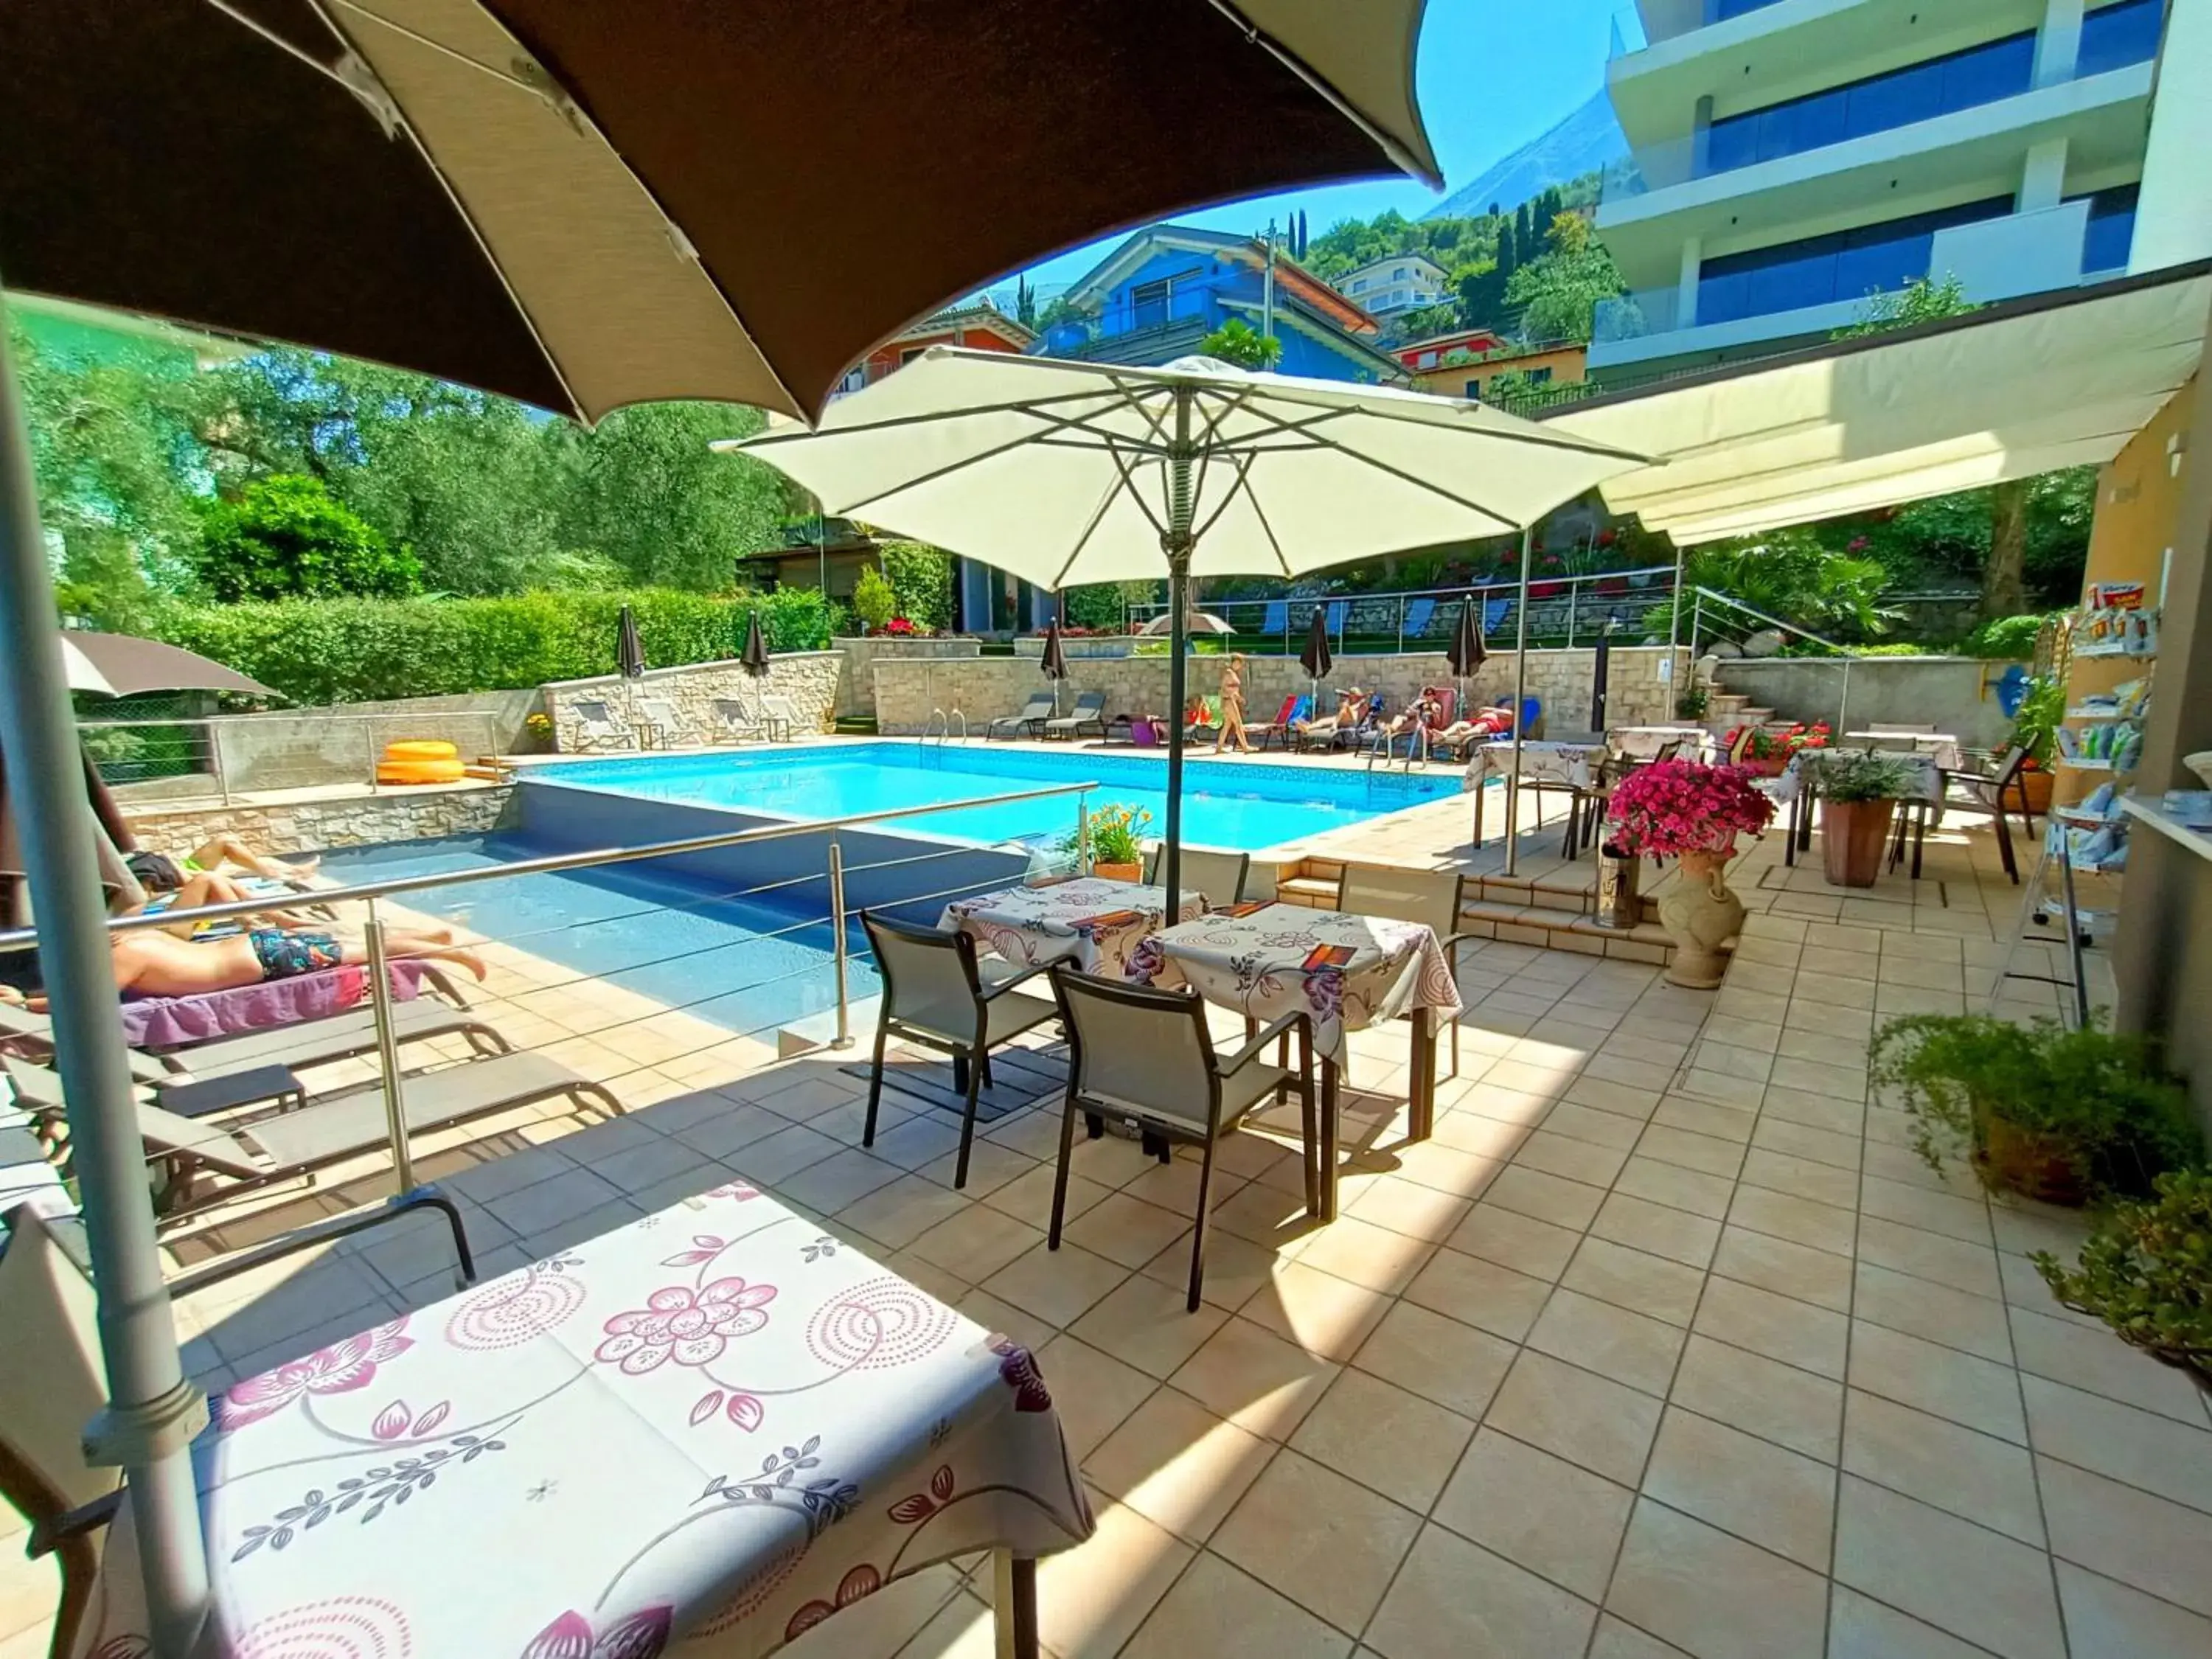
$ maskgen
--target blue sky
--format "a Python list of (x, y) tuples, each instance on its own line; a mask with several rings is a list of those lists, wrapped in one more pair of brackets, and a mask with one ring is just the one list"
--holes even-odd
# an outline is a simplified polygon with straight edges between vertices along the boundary
[[(1417, 63), (1420, 106), (1449, 190), (1472, 180), (1493, 162), (1569, 115), (1602, 85), (1612, 19), (1627, 0), (1430, 0)], [(1408, 178), (1397, 177), (1261, 198), (1177, 216), (1177, 221), (1227, 231), (1249, 231), (1304, 209), (1312, 235), (1347, 216), (1366, 218), (1392, 208), (1412, 218), (1427, 211), (1443, 198)], [(1045, 288), (1062, 286), (1082, 275), (1119, 237), (1076, 248), (1030, 269), (1030, 278)]]

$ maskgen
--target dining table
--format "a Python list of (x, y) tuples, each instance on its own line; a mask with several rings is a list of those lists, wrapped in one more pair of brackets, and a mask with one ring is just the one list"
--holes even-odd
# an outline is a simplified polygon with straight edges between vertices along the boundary
[(1205, 1000), (1263, 1025), (1296, 1012), (1311, 1017), (1315, 1051), (1321, 1060), (1322, 1219), (1336, 1217), (1341, 1086), (1348, 1033), (1405, 1014), (1412, 1028), (1410, 1139), (1426, 1139), (1433, 1124), (1437, 1032), (1463, 1009), (1450, 962), (1433, 929), (1423, 924), (1260, 900), (1233, 906), (1151, 934), (1133, 955), (1126, 977), (1163, 988), (1188, 986)]
[[(1583, 793), (1595, 787), (1610, 750), (1602, 738), (1571, 740), (1523, 739), (1516, 781), (1522, 786), (1554, 787)], [(1507, 736), (1471, 748), (1461, 788), (1474, 796), (1473, 845), (1481, 846), (1486, 784), (1492, 778), (1515, 778), (1514, 742)]]
[(1607, 732), (1607, 744), (1614, 757), (1631, 761), (1653, 761), (1673, 744), (1678, 757), (1711, 762), (1718, 752), (1716, 737), (1704, 726), (1686, 724), (1613, 726)]
[[(1784, 847), (1785, 865), (1794, 865), (1797, 853), (1809, 848), (1814, 807), (1820, 793), (1820, 773), (1829, 758), (1848, 751), (1832, 747), (1800, 749), (1777, 777), (1760, 787), (1789, 808)], [(1893, 753), (1887, 757), (1899, 763), (1908, 773), (1907, 787), (1898, 799), (1917, 807), (1938, 809), (1946, 792), (1945, 769), (1933, 753)], [(1913, 875), (1920, 873), (1917, 856)]]
[[(1030, 965), (1067, 960), (1086, 972), (1119, 977), (1126, 973), (1131, 957), (1144, 939), (1158, 931), (1167, 919), (1165, 888), (1093, 876), (1032, 886), (1014, 886), (956, 900), (944, 907), (939, 927), (967, 933), (982, 947), (1009, 961)], [(1207, 902), (1200, 892), (1185, 890), (1177, 908), (1177, 921), (1203, 915)]]
[[(734, 1180), (415, 1312), (397, 1316), (228, 1388), (192, 1451), (211, 1578), (209, 1655), (242, 1659), (342, 1655), (416, 1659), (648, 1659), (696, 1638), (718, 1659), (768, 1655), (905, 1575), (969, 1553), (992, 1551), (1000, 1652), (1036, 1655), (1035, 1560), (1089, 1538), (1095, 1523), (1045, 1381), (1028, 1350), (972, 1322), (800, 1213)], [(80, 1659), (140, 1659), (151, 1651), (129, 1504), (117, 1514), (76, 1652)]]

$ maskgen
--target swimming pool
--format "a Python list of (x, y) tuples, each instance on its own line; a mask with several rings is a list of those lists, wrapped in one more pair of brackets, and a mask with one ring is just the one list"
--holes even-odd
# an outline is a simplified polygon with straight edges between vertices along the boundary
[[(803, 901), (787, 909), (764, 896), (730, 899), (710, 885), (633, 865), (569, 872), (498, 878), (405, 894), (395, 902), (713, 1023), (736, 1033), (767, 1034), (836, 1006), (831, 929), (817, 908), (811, 923)], [(323, 857), (321, 873), (347, 884), (487, 868), (540, 855), (548, 848), (513, 836), (492, 835), (334, 850)], [(851, 997), (855, 1003), (880, 988), (865, 939), (856, 924), (848, 933)]]
[[(814, 819), (936, 804), (1066, 783), (1097, 781), (1092, 808), (1114, 802), (1152, 813), (1151, 834), (1164, 828), (1164, 758), (1072, 749), (1065, 753), (1017, 748), (883, 741), (708, 755), (629, 757), (533, 769), (528, 781), (614, 793), (635, 798)], [(1426, 774), (1323, 769), (1250, 760), (1185, 762), (1182, 835), (1188, 843), (1246, 851), (1277, 846), (1458, 793), (1457, 769)], [(1073, 798), (925, 814), (896, 822), (896, 828), (964, 840), (995, 842), (1063, 836), (1073, 826)]]

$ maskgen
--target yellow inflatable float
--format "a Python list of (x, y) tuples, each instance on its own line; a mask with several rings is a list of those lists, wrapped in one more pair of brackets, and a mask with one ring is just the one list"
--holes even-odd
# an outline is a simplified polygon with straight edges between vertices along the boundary
[(379, 785), (410, 785), (449, 782), (462, 779), (465, 769), (453, 743), (442, 741), (422, 740), (388, 743), (374, 773)]

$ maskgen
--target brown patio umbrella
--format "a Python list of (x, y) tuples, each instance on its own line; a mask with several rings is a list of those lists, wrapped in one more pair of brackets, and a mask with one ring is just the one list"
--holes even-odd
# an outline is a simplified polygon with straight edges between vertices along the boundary
[(66, 630), (62, 636), (64, 653), (74, 652), (101, 682), (101, 688), (72, 676), (72, 685), (85, 690), (104, 689), (118, 697), (156, 691), (211, 690), (275, 698), (281, 694), (240, 672), (210, 659), (163, 642), (131, 636), (85, 630)]
[(1440, 182), (1412, 94), (1423, 0), (1316, 7), (1309, 0), (11, 0), (0, 18), (0, 240), (13, 286), (398, 364), (589, 418), (644, 398), (714, 398), (811, 416), (856, 357), (910, 320), (1048, 252), (1192, 205), (1398, 168)]

